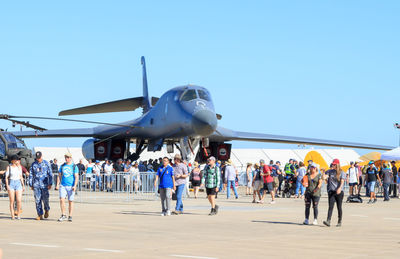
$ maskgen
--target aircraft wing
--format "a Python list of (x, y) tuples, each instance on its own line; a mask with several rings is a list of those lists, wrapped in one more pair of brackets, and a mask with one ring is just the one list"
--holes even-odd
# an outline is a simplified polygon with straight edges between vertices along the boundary
[[(143, 103), (144, 97), (134, 97), (136, 98), (131, 98), (120, 100), (109, 102), (81, 107), (68, 110), (61, 111), (58, 116), (71, 115), (88, 114), (103, 113), (116, 112), (129, 111), (133, 111), (139, 108), (143, 107)], [(153, 107), (156, 103), (160, 99), (156, 97), (152, 97), (151, 100)]]
[(303, 144), (325, 146), (341, 147), (360, 148), (364, 149), (385, 150), (391, 150), (396, 147), (369, 144), (340, 141), (319, 139), (298, 137), (277, 135), (269, 134), (253, 133), (247, 132), (235, 131), (220, 127), (216, 128), (218, 129), (208, 138), (212, 141), (217, 141), (219, 142), (236, 140), (241, 141), (268, 142), (276, 143), (297, 144)]
[(72, 137), (92, 137), (94, 136), (94, 132), (93, 128), (82, 128), (78, 129), (71, 129), (51, 130), (47, 130), (42, 132), (38, 131), (31, 131), (11, 132), (16, 136), (22, 138), (45, 138)]

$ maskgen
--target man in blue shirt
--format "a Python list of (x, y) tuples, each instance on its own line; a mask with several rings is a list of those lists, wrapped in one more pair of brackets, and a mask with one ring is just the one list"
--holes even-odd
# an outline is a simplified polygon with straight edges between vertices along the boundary
[[(57, 181), (57, 189), (59, 189), (60, 199), (60, 205), (62, 214), (58, 221), (62, 222), (67, 219), (65, 211), (65, 199), (68, 195), (69, 207), (69, 214), (68, 221), (72, 222), (73, 204), (74, 196), (76, 188), (78, 182), (79, 170), (77, 166), (72, 162), (72, 155), (66, 152), (65, 157), (66, 162), (60, 167), (59, 172), (60, 174)], [(61, 186), (60, 184), (61, 181)]]
[[(31, 166), (30, 170), (29, 179), (29, 185), (34, 192), (35, 203), (36, 203), (37, 216), (36, 220), (43, 220), (43, 214), (45, 219), (49, 217), (49, 212), (50, 208), (49, 203), (49, 190), (51, 189), (53, 181), (53, 176), (51, 167), (49, 163), (45, 160), (43, 160), (41, 151), (37, 151), (35, 155), (36, 160)], [(42, 203), (44, 206), (44, 213), (43, 208)]]
[(156, 187), (158, 180), (159, 179), (160, 179), (159, 184), (159, 191), (161, 200), (162, 208), (162, 212), (161, 216), (170, 216), (171, 214), (171, 204), (172, 188), (175, 192), (176, 189), (175, 184), (175, 180), (173, 168), (170, 166), (170, 162), (168, 158), (169, 157), (164, 157), (163, 160), (163, 165), (158, 169), (154, 183), (154, 187)]

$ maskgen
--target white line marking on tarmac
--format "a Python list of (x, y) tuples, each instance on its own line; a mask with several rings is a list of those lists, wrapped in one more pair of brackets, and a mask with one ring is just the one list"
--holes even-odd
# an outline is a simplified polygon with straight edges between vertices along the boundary
[(400, 221), (400, 218), (384, 218), (384, 220), (395, 220)]
[(86, 248), (83, 250), (89, 251), (104, 252), (120, 253), (122, 253), (125, 251), (117, 250), (102, 249), (90, 248)]
[(366, 218), (369, 216), (363, 215), (358, 215), (354, 214), (350, 216), (357, 217), (361, 217)]
[(35, 244), (19, 243), (9, 243), (12, 245), (25, 246), (38, 247), (53, 248), (57, 248), (61, 246), (53, 245), (49, 245), (39, 244)]
[(210, 257), (205, 257), (197, 256), (181, 255), (169, 255), (172, 257), (188, 258), (203, 259), (216, 259), (218, 258)]

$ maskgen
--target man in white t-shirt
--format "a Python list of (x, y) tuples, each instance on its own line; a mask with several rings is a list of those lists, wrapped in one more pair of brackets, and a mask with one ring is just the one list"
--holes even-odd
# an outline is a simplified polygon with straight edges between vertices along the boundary
[(100, 161), (98, 160), (96, 160), (92, 170), (93, 172), (93, 178), (96, 180), (93, 183), (92, 190), (94, 191), (96, 190), (96, 186), (97, 184), (97, 188), (101, 191), (103, 190), (102, 186), (101, 171), (102, 167), (101, 169)]
[(106, 160), (104, 166), (104, 172), (106, 184), (107, 192), (112, 192), (113, 182), (114, 179), (113, 178), (112, 171), (113, 173), (113, 167), (109, 160)]
[(359, 193), (357, 192), (358, 180), (358, 169), (354, 166), (354, 162), (350, 162), (350, 167), (347, 172), (347, 174), (349, 185), (349, 194), (350, 196), (356, 193)]

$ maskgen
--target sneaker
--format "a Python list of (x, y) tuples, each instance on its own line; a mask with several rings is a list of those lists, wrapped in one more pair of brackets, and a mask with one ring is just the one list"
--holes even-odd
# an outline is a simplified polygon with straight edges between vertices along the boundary
[(181, 214), (177, 211), (173, 211), (172, 214), (174, 215), (178, 215)]
[(161, 216), (165, 216), (165, 212), (163, 212), (162, 211)]
[(46, 210), (44, 215), (45, 216), (43, 217), (47, 219), (49, 216), (49, 212), (50, 211)]
[(237, 195), (236, 199), (240, 198), (238, 197)]
[(22, 218), (19, 216), (17, 216), (16, 219), (19, 220)]
[(313, 225), (318, 225), (318, 221), (319, 220), (315, 219), (314, 218)]
[(67, 220), (67, 219), (66, 215), (61, 215), (61, 217), (57, 220), (60, 222)]
[(271, 204), (275, 204), (275, 200), (273, 200), (269, 203)]
[(326, 220), (328, 221), (323, 221), (323, 224), (328, 227), (330, 227), (330, 220)]
[(367, 204), (371, 204), (372, 202), (372, 200), (369, 200)]
[(37, 220), (43, 220), (43, 215), (40, 215), (35, 218)]
[(307, 219), (305, 219), (303, 223), (305, 225), (309, 225), (309, 220)]
[(69, 216), (68, 219), (69, 222), (72, 222), (72, 216)]
[(374, 199), (372, 203), (376, 203), (377, 201), (377, 199)]
[(255, 199), (254, 201), (253, 199), (252, 203), (256, 203)]
[(171, 211), (168, 210), (166, 213), (166, 216), (171, 216)]
[(219, 206), (217, 205), (215, 205), (215, 209), (214, 210), (215, 214), (217, 214), (219, 209)]
[(341, 227), (342, 225), (341, 221), (340, 223), (339, 221), (336, 226), (337, 227)]
[(209, 214), (210, 216), (215, 215), (215, 210), (216, 209), (212, 208)]

